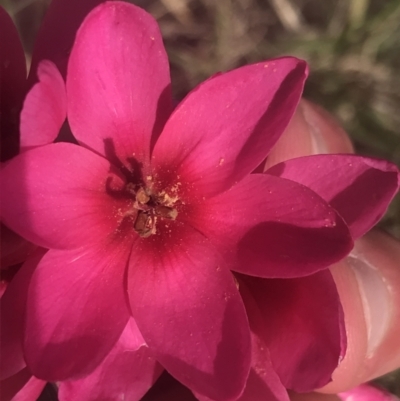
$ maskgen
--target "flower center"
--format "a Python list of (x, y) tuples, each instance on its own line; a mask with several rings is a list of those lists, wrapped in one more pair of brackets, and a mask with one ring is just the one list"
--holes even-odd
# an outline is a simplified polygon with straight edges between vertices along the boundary
[(133, 224), (134, 229), (142, 238), (146, 238), (156, 233), (157, 220), (162, 219), (175, 220), (178, 214), (177, 209), (173, 207), (177, 199), (171, 197), (163, 191), (157, 194), (152, 193), (151, 189), (142, 186), (137, 189), (130, 187), (128, 183), (128, 189), (135, 197), (133, 208), (137, 210), (136, 218)]

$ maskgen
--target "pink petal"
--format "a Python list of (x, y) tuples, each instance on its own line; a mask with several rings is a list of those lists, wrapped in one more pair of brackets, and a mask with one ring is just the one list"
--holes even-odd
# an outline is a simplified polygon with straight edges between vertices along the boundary
[(0, 352), (1, 356), (0, 361), (0, 379), (2, 380), (15, 374), (26, 366), (23, 354), (22, 345), (23, 341), (26, 303), (29, 284), (34, 270), (46, 251), (42, 249), (38, 249), (27, 260), (11, 281), (0, 301)]
[(293, 58), (281, 58), (243, 67), (223, 74), (216, 75), (193, 90), (175, 110), (167, 124), (154, 149), (153, 162), (159, 172), (166, 169), (172, 176), (178, 175), (190, 181), (194, 188), (204, 196), (210, 196), (228, 188), (254, 170), (265, 158), (288, 124), (300, 98), (306, 74), (306, 62)]
[(385, 212), (389, 204), (397, 192), (399, 187), (398, 176), (399, 172), (396, 166), (386, 161), (371, 159), (353, 155), (316, 155), (289, 160), (270, 168), (266, 173), (275, 175), (298, 182), (312, 189), (335, 208), (348, 224), (353, 238), (357, 238), (363, 235), (378, 222)]
[(117, 159), (126, 164), (133, 159), (148, 161), (152, 136), (157, 137), (170, 113), (171, 107), (170, 82), (168, 62), (157, 23), (152, 17), (143, 10), (133, 5), (122, 2), (102, 4), (91, 12), (80, 28), (69, 60), (67, 82), (68, 106), (68, 116), (72, 131), (77, 140), (113, 161)]
[(17, 264), (22, 263), (26, 259), (29, 254), (35, 247), (34, 245), (28, 242), (17, 234), (10, 230), (5, 225), (0, 222), (0, 268), (4, 269)]
[(201, 203), (184, 218), (206, 236), (222, 252), (229, 263), (232, 270), (261, 277), (277, 277), (286, 278), (304, 276), (327, 267), (347, 255), (352, 247), (352, 241), (347, 228), (335, 211), (317, 195), (309, 189), (292, 181), (262, 174), (252, 174), (226, 192)]
[(399, 399), (392, 394), (391, 394), (383, 388), (379, 388), (373, 385), (367, 384), (362, 384), (354, 388), (344, 392), (338, 394), (338, 397), (343, 401), (395, 401)]
[(239, 401), (262, 401), (266, 400), (273, 401), (289, 401), (288, 394), (279, 377), (275, 371), (272, 365), (270, 354), (268, 347), (264, 340), (263, 335), (265, 328), (265, 321), (260, 309), (246, 284), (238, 277), (240, 293), (245, 304), (249, 320), (252, 337), (252, 368), (246, 386), (245, 391), (239, 399)]
[(149, 389), (154, 383), (162, 371), (161, 367), (151, 355), (140, 334), (133, 319), (130, 319), (119, 339), (113, 348), (101, 364), (90, 374), (82, 379), (75, 381), (67, 381), (60, 383), (59, 394), (58, 394), (60, 401), (102, 401), (125, 400), (134, 401), (139, 400)]
[[(240, 293), (245, 303), (247, 313), (250, 325), (252, 341), (252, 353), (251, 368), (243, 394), (239, 397), (237, 401), (289, 401), (289, 396), (279, 377), (273, 368), (268, 347), (263, 337), (264, 331), (270, 329), (266, 324), (262, 313), (249, 289), (243, 280), (239, 277), (237, 277)], [(201, 401), (213, 401), (213, 400), (195, 393), (197, 399)]]
[(21, 114), (21, 123), (20, 127), (21, 133), (21, 150), (27, 150), (33, 147), (49, 144), (55, 140), (66, 117), (66, 95), (64, 82), (62, 77), (56, 67), (52, 62), (46, 60), (39, 63), (38, 74), (39, 82), (30, 90), (25, 99), (23, 108)]
[(123, 283), (124, 273), (130, 251), (129, 240), (118, 243), (100, 244), (95, 248), (89, 249), (84, 248), (70, 251), (49, 251), (40, 262), (32, 276), (28, 294), (26, 320), (25, 344), (24, 345), (27, 364), (35, 376), (51, 381), (77, 379), (93, 371), (110, 351), (121, 334), (129, 318), (129, 314), (126, 304)]
[(274, 147), (268, 157), (264, 166), (262, 166), (264, 171), (277, 163), (298, 157), (307, 156), (311, 154), (354, 153), (353, 146), (348, 135), (339, 124), (337, 120), (327, 111), (318, 105), (310, 102), (303, 98), (299, 104), (293, 117), (284, 133)]
[[(257, 354), (254, 350), (254, 342), (253, 347), (252, 367), (249, 374), (243, 394), (236, 401), (290, 401), (287, 391), (281, 382), (278, 376), (275, 372), (272, 367), (267, 348), (265, 346), (261, 347), (257, 347), (262, 350)], [(210, 398), (195, 394), (197, 399), (200, 401), (215, 401)], [(257, 355), (255, 360), (255, 354)]]
[[(284, 386), (296, 391), (305, 392), (321, 387), (330, 381), (332, 372), (337, 366), (345, 351), (344, 326), (343, 313), (335, 284), (329, 271), (322, 271), (308, 277), (282, 280), (269, 280), (240, 276), (255, 300), (264, 320), (264, 327), (253, 328), (269, 349), (273, 365)], [(252, 310), (247, 309), (251, 323), (253, 318)], [(247, 308), (247, 298), (245, 302)]]
[(36, 378), (37, 377), (32, 376), (28, 369), (26, 368), (9, 378), (0, 382), (1, 394), (1, 401), (30, 401), (37, 400), (46, 384), (46, 382)]
[(218, 401), (229, 400), (239, 396), (245, 384), (250, 366), (250, 339), (247, 319), (241, 299), (231, 274), (224, 264), (217, 256), (210, 243), (198, 233), (189, 227), (182, 225), (174, 242), (157, 241), (157, 235), (137, 241), (131, 255), (128, 279), (128, 290), (132, 313), (145, 340), (159, 362), (176, 378), (192, 390)]
[(56, 143), (34, 149), (19, 155), (8, 163), (0, 172), (1, 188), (8, 196), (2, 200), (2, 220), (13, 230), (32, 242), (47, 248), (76, 248), (89, 243), (96, 243), (108, 237), (117, 235), (123, 216), (123, 211), (129, 207), (129, 202), (117, 194), (124, 184), (119, 172), (105, 159), (82, 147), (66, 143)]
[[(259, 373), (254, 369), (251, 370), (247, 382), (245, 390), (241, 397), (236, 401), (289, 401), (289, 397), (286, 391), (275, 372), (273, 372), (272, 367), (270, 367), (264, 362), (259, 368)], [(274, 373), (274, 377), (275, 381), (273, 384), (274, 388), (271, 389), (271, 383), (268, 383), (269, 385), (261, 378), (260, 379), (260, 375), (269, 375), (269, 381), (271, 381), (272, 372)], [(264, 372), (267, 371), (268, 373)]]
[(30, 71), (29, 80), (31, 86), (36, 80), (37, 67), (42, 60), (49, 60), (53, 62), (61, 73), (64, 78), (66, 77), (67, 64), (76, 33), (83, 20), (89, 11), (106, 0), (52, 0), (47, 11), (36, 39)]
[(1, 116), (0, 123), (0, 137), (1, 141), (0, 154), (0, 160), (5, 161), (16, 155), (19, 149), (19, 135), (18, 131), (19, 121), (19, 114), (21, 109), (25, 91), (26, 79), (26, 68), (24, 52), (16, 29), (9, 15), (0, 6), (0, 37), (3, 38), (0, 42), (0, 112)]

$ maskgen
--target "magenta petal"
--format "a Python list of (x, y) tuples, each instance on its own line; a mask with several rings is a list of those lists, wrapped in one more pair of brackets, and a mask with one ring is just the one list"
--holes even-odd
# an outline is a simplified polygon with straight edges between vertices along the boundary
[(129, 318), (129, 314), (124, 295), (123, 278), (130, 250), (129, 244), (123, 243), (101, 244), (97, 248), (68, 251), (49, 251), (40, 262), (32, 276), (28, 294), (26, 320), (26, 328), (24, 348), (27, 364), (35, 376), (51, 381), (78, 378), (93, 371), (110, 351), (121, 334)]
[[(263, 350), (258, 355), (256, 360), (253, 358), (255, 353), (253, 348), (252, 367), (249, 374), (243, 394), (236, 401), (290, 401), (286, 390), (275, 371), (274, 372), (268, 353), (268, 349), (264, 346)], [(215, 401), (211, 399), (198, 394), (196, 394), (196, 398), (200, 401)]]
[(103, 401), (124, 400), (135, 401), (140, 399), (154, 383), (162, 371), (162, 368), (150, 354), (149, 350), (139, 332), (133, 319), (130, 319), (116, 344), (104, 360), (91, 374), (77, 381), (67, 381), (60, 383), (59, 392), (58, 394), (60, 401)]
[(0, 382), (1, 396), (1, 401), (30, 401), (37, 400), (46, 384), (46, 382), (39, 379), (31, 375), (30, 371), (26, 368), (21, 370), (21, 371), (9, 378)]
[(232, 270), (255, 276), (287, 278), (307, 275), (326, 267), (346, 256), (352, 247), (352, 241), (348, 229), (334, 209), (311, 190), (292, 181), (262, 174), (252, 174), (226, 192), (204, 202), (186, 220), (211, 240), (229, 261)]
[(9, 15), (0, 6), (0, 48), (0, 139), (1, 143), (0, 148), (0, 161), (5, 161), (16, 155), (19, 149), (19, 116), (25, 92), (26, 78), (26, 65), (24, 52), (16, 29)]
[(34, 245), (28, 242), (10, 229), (0, 222), (0, 268), (4, 269), (20, 263), (24, 262), (29, 254), (35, 247)]
[(106, 0), (52, 0), (47, 11), (36, 39), (30, 71), (29, 79), (30, 85), (36, 80), (36, 72), (38, 64), (43, 60), (50, 60), (56, 65), (64, 78), (66, 77), (67, 62), (75, 37), (77, 31), (84, 18), (92, 8)]
[(356, 387), (344, 392), (338, 394), (339, 399), (343, 401), (398, 401), (398, 398), (393, 395), (383, 388), (378, 387), (372, 384), (365, 383)]
[(288, 57), (246, 66), (211, 78), (192, 91), (175, 110), (168, 122), (154, 149), (153, 162), (161, 170), (167, 168), (171, 173), (188, 179), (196, 190), (206, 197), (228, 188), (254, 170), (265, 158), (289, 122), (300, 98), (306, 74), (306, 65), (304, 61)]
[(317, 193), (337, 210), (349, 226), (353, 238), (357, 238), (363, 235), (380, 220), (397, 191), (399, 187), (398, 176), (399, 172), (396, 166), (386, 161), (378, 160), (352, 155), (316, 155), (289, 160), (274, 166), (266, 172), (275, 175), (298, 182), (310, 188)]
[(176, 378), (192, 390), (218, 401), (229, 400), (239, 396), (244, 387), (250, 367), (250, 339), (248, 323), (243, 304), (230, 272), (217, 256), (210, 243), (194, 230), (182, 225), (179, 230), (180, 237), (176, 239), (178, 246), (168, 245), (161, 249), (154, 246), (157, 242), (150, 238), (140, 241), (134, 246), (130, 261), (128, 280), (128, 290), (132, 313), (146, 342), (160, 363)]
[(262, 401), (266, 400), (275, 401), (289, 401), (288, 394), (279, 377), (273, 368), (268, 347), (265, 342), (263, 334), (266, 326), (264, 318), (260, 309), (245, 283), (241, 280), (239, 275), (238, 281), (240, 293), (245, 304), (247, 314), (249, 318), (250, 327), (252, 334), (252, 359), (250, 375), (247, 381), (245, 391), (239, 399), (239, 401)]
[(266, 401), (264, 400), (273, 401), (289, 401), (289, 397), (284, 387), (275, 372), (273, 372), (272, 367), (266, 366), (266, 362), (260, 367), (260, 371), (265, 375), (270, 373), (264, 372), (269, 370), (274, 373), (275, 379), (275, 388), (271, 389), (270, 385), (267, 385), (262, 379), (255, 369), (251, 369), (244, 393), (242, 395), (237, 401)]
[(21, 126), (20, 124), (21, 135), (20, 144), (21, 150), (27, 150), (33, 147), (48, 144), (55, 140), (66, 117), (66, 94), (64, 81), (56, 67), (52, 62), (46, 60), (39, 63), (38, 74), (39, 82), (35, 85), (26, 96), (21, 114)]
[[(287, 391), (273, 367), (267, 345), (262, 337), (266, 326), (263, 316), (254, 299), (244, 282), (238, 278), (240, 292), (245, 303), (246, 309), (249, 319), (250, 326), (252, 333), (252, 353), (251, 368), (244, 391), (237, 401), (290, 401)], [(195, 394), (198, 401), (213, 401), (210, 398)]]
[(1, 207), (2, 219), (10, 228), (30, 241), (46, 248), (76, 248), (85, 244), (98, 242), (117, 233), (123, 218), (121, 213), (129, 206), (126, 200), (112, 194), (122, 188), (123, 182), (117, 170), (105, 159), (82, 147), (65, 143), (56, 143), (30, 150), (19, 155), (8, 163), (0, 172), (1, 188), (8, 196), (3, 198)]
[[(329, 271), (327, 270), (302, 278), (280, 280), (276, 279), (270, 280), (241, 276), (255, 300), (264, 320), (264, 327), (259, 329), (257, 334), (265, 343), (269, 349), (272, 362), (274, 367), (285, 387), (301, 392), (305, 392), (321, 387), (330, 381), (332, 372), (337, 366), (344, 353), (345, 340), (342, 336), (344, 332), (344, 322), (342, 309), (335, 284)], [(250, 323), (253, 317), (248, 310)]]
[(74, 136), (82, 143), (109, 158), (117, 156), (124, 163), (133, 158), (143, 161), (149, 161), (150, 145), (152, 135), (158, 136), (171, 110), (170, 80), (168, 62), (157, 23), (147, 12), (133, 5), (122, 2), (108, 2), (99, 6), (89, 14), (79, 30), (69, 61), (67, 80), (68, 108), (68, 117)]
[(19, 270), (10, 283), (0, 301), (0, 376), (1, 380), (15, 374), (26, 366), (23, 354), (22, 345), (23, 341), (26, 303), (28, 292), (29, 284), (34, 270), (46, 251), (38, 248), (29, 258)]

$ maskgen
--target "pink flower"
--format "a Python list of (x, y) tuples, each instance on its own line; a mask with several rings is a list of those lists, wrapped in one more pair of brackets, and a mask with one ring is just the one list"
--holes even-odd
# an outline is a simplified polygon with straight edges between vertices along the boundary
[(46, 382), (36, 378), (37, 377), (32, 376), (28, 368), (24, 368), (16, 374), (6, 379), (1, 381), (1, 392), (2, 400), (9, 401), (18, 401), (20, 400), (33, 401), (37, 400), (46, 384)]
[[(64, 75), (70, 48), (78, 26), (90, 9), (104, 0), (54, 0), (43, 23), (36, 42), (28, 79), (27, 76), (25, 55), (16, 29), (11, 19), (1, 6), (0, 9), (0, 29), (1, 37), (8, 39), (0, 42), (0, 98), (1, 118), (0, 122), (1, 144), (1, 162), (6, 162), (21, 151), (53, 142), (57, 135), (66, 117), (65, 93), (63, 81), (58, 68)], [(1, 268), (4, 269), (24, 261), (28, 254), (33, 248), (31, 244), (24, 240), (1, 223)]]
[(66, 381), (59, 383), (59, 389), (58, 396), (60, 401), (69, 401), (112, 400), (124, 397), (128, 400), (139, 400), (153, 385), (163, 371), (161, 365), (155, 360), (144, 341), (144, 340), (137, 328), (135, 321), (131, 317), (128, 321), (120, 337), (106, 357), (95, 370), (88, 375), (80, 379)]
[(363, 384), (359, 386), (345, 392), (338, 394), (339, 398), (344, 401), (398, 401), (397, 397), (389, 393), (383, 389), (379, 388), (369, 384)]
[[(65, 71), (68, 54), (77, 28), (87, 12), (101, 1), (97, 0), (53, 0), (36, 41), (28, 80), (24, 52), (16, 28), (7, 13), (0, 6), (0, 36), (5, 39), (0, 42), (0, 100), (1, 168), (10, 159), (21, 151), (53, 142), (66, 116), (66, 98), (63, 80), (54, 63), (61, 71)], [(22, 238), (0, 222), (1, 258), (0, 262), (1, 272), (1, 295), (6, 294), (1, 300), (1, 352), (0, 364), (1, 394), (6, 399), (28, 397), (35, 400), (46, 383), (32, 376), (23, 359), (21, 343), (23, 324), (24, 300), (27, 296), (20, 288), (15, 298), (15, 284), (13, 278), (23, 262), (34, 250), (36, 246)], [(2, 199), (8, 195), (5, 191), (1, 191)]]
[[(68, 119), (73, 132), (80, 145), (57, 143), (30, 150), (12, 160), (1, 173), (1, 183), (9, 194), (2, 210), (2, 218), (14, 230), (36, 244), (50, 249), (40, 260), (29, 281), (26, 317), (25, 353), (28, 366), (36, 376), (53, 381), (78, 380), (90, 373), (97, 384), (100, 376), (96, 369), (120, 356), (126, 333), (130, 340), (140, 333), (155, 359), (176, 378), (204, 399), (233, 400), (241, 395), (248, 377), (251, 361), (251, 339), (247, 314), (231, 270), (252, 276), (283, 278), (303, 277), (321, 271), (347, 254), (353, 245), (348, 227), (336, 210), (318, 195), (318, 177), (330, 177), (336, 172), (344, 172), (334, 182), (334, 196), (350, 190), (350, 195), (335, 203), (328, 188), (322, 194), (343, 213), (354, 235), (359, 234), (383, 212), (398, 186), (397, 168), (353, 156), (351, 174), (347, 176), (349, 161), (339, 156), (326, 166), (322, 161), (301, 162), (315, 169), (310, 176), (302, 173), (293, 178), (291, 165), (276, 166), (266, 174), (251, 174), (264, 159), (287, 125), (298, 103), (306, 75), (305, 62), (292, 58), (284, 58), (252, 65), (213, 77), (198, 87), (172, 112), (168, 63), (157, 24), (147, 13), (130, 4), (113, 2), (103, 4), (90, 13), (79, 31), (69, 59), (66, 87)], [(364, 175), (378, 177), (375, 208), (363, 207), (362, 223), (353, 224), (354, 208), (342, 205), (363, 199), (352, 192), (354, 182), (361, 177), (361, 188), (365, 189)], [(65, 399), (75, 393), (76, 388), (63, 390)], [(314, 190), (308, 188), (295, 180), (307, 182)], [(129, 375), (123, 375), (121, 382), (129, 382)], [(150, 372), (157, 371), (152, 359)], [(339, 309), (338, 299), (331, 309)], [(271, 367), (268, 378), (276, 375)], [(340, 338), (339, 327), (333, 337)], [(140, 340), (131, 349), (139, 349)]]
[(266, 392), (273, 392), (275, 399), (269, 394), (269, 398), (284, 401), (287, 397), (285, 388), (303, 392), (313, 390), (326, 384), (331, 380), (332, 372), (337, 366), (346, 349), (343, 314), (335, 284), (328, 269), (308, 276), (294, 279), (264, 279), (240, 275), (238, 277), (240, 291), (247, 311), (253, 338), (253, 354), (252, 367), (247, 386), (247, 392), (257, 393), (264, 397)]
[[(238, 279), (253, 333), (257, 336), (259, 347), (268, 349), (271, 362), (274, 369), (285, 387), (300, 392), (310, 391), (323, 386), (331, 380), (331, 374), (345, 354), (346, 348), (346, 340), (343, 314), (335, 283), (329, 270), (324, 270), (301, 278), (271, 280), (241, 276)], [(319, 155), (289, 160), (270, 168), (266, 173), (277, 173), (281, 176), (306, 185), (312, 189), (333, 206), (345, 220), (354, 239), (361, 237), (380, 219), (398, 186), (398, 175), (397, 168), (383, 161), (363, 159), (353, 155)]]
[(25, 309), (27, 290), (30, 275), (37, 262), (36, 254), (43, 255), (43, 250), (35, 250), (28, 256), (27, 260), (21, 268), (16, 270), (16, 274), (9, 283), (5, 285), (5, 292), (1, 295), (0, 304), (0, 315), (1, 319), (0, 332), (1, 348), (0, 369), (0, 384), (2, 400), (36, 400), (39, 396), (46, 384), (46, 382), (33, 376), (23, 359), (22, 346), (23, 326), (24, 322), (23, 317)]
[[(36, 247), (14, 232), (1, 222), (0, 226), (1, 252), (0, 266), (1, 270), (1, 322), (0, 326), (1, 334), (0, 383), (2, 399), (7, 400), (17, 397), (29, 399), (37, 399), (46, 382), (33, 377), (24, 364), (21, 347), (22, 327), (19, 333), (13, 332), (7, 341), (7, 331), (14, 321), (19, 321), (19, 317), (15, 313), (14, 305), (18, 303), (18, 299), (11, 299), (11, 309), (3, 299), (3, 295), (6, 293), (12, 279), (19, 269), (21, 264)], [(26, 64), (23, 49), (16, 30), (11, 19), (5, 11), (0, 6), (0, 35), (3, 39), (0, 43), (0, 99), (1, 169), (5, 163), (19, 152), (20, 132), (20, 114), (27, 86), (26, 77)], [(7, 195), (2, 191), (2, 201)], [(10, 319), (5, 318), (9, 313)]]

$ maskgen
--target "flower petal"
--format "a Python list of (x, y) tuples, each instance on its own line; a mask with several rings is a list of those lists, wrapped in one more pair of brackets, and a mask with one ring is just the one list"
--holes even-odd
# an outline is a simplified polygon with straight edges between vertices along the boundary
[(79, 31), (69, 60), (67, 82), (68, 106), (68, 117), (72, 131), (78, 141), (113, 161), (117, 159), (126, 164), (134, 157), (143, 162), (149, 160), (151, 136), (158, 136), (171, 110), (170, 82), (168, 61), (156, 21), (142, 9), (124, 2), (108, 2), (99, 6), (89, 14)]
[(265, 158), (288, 124), (300, 98), (306, 74), (306, 63), (297, 59), (287, 57), (247, 66), (222, 74), (217, 75), (208, 80), (192, 91), (175, 110), (165, 127), (163, 132), (155, 146), (152, 163), (156, 166), (158, 171), (167, 170), (170, 175), (179, 175), (190, 181), (197, 191), (206, 197), (227, 189), (255, 169)]
[[(268, 384), (263, 380), (255, 369), (251, 369), (246, 386), (245, 390), (241, 397), (236, 401), (266, 401), (264, 400), (273, 401), (289, 401), (288, 395), (285, 389), (276, 374), (269, 365), (268, 366), (265, 361), (264, 364), (259, 368), (262, 373), (261, 375), (269, 375), (269, 382)], [(274, 374), (275, 382), (271, 383), (271, 379), (272, 373)], [(271, 389), (271, 384), (273, 384), (274, 388)], [(266, 370), (268, 371), (268, 373), (262, 372)]]
[(395, 165), (386, 161), (373, 159), (352, 155), (316, 155), (289, 160), (270, 168), (266, 173), (271, 174), (295, 181), (309, 187), (335, 208), (347, 223), (354, 239), (363, 235), (378, 222), (385, 212), (390, 202), (399, 189), (399, 170)]
[[(321, 387), (330, 381), (332, 372), (337, 366), (345, 350), (344, 325), (343, 313), (336, 287), (330, 272), (326, 270), (303, 278), (281, 280), (277, 279), (271, 280), (240, 276), (255, 300), (264, 320), (264, 327), (252, 328), (258, 330), (257, 335), (264, 341), (270, 352), (272, 363), (285, 387), (302, 392), (309, 391)], [(252, 312), (248, 310), (250, 322), (252, 322)], [(248, 300), (244, 298), (246, 306)]]
[(0, 379), (2, 380), (15, 374), (26, 366), (23, 354), (22, 346), (24, 333), (25, 313), (29, 284), (34, 270), (46, 251), (42, 249), (37, 249), (27, 260), (21, 267), (11, 281), (0, 301), (0, 352), (1, 356), (0, 361)]
[(339, 399), (343, 401), (395, 401), (399, 399), (385, 389), (371, 384), (365, 383), (344, 392), (338, 394)]
[(5, 161), (11, 158), (17, 154), (19, 150), (19, 114), (22, 107), (23, 98), (25, 93), (26, 77), (26, 65), (24, 52), (16, 29), (10, 17), (2, 7), (0, 7), (0, 37), (3, 38), (0, 42), (0, 112), (1, 116), (0, 121), (0, 138), (1, 142), (0, 151), (0, 161)]
[(118, 243), (102, 244), (95, 248), (69, 251), (48, 251), (38, 265), (32, 276), (28, 294), (26, 320), (26, 327), (24, 348), (27, 364), (35, 376), (51, 381), (78, 378), (93, 371), (109, 352), (121, 334), (129, 318), (123, 287), (123, 277), (130, 250), (129, 241)]
[(28, 242), (17, 234), (10, 230), (5, 225), (0, 222), (0, 268), (4, 269), (23, 262), (27, 258), (28, 254), (36, 247), (34, 245)]
[(240, 293), (245, 304), (246, 310), (249, 320), (252, 338), (252, 366), (245, 390), (241, 397), (238, 401), (261, 401), (265, 400), (278, 401), (289, 401), (288, 394), (279, 377), (273, 368), (269, 350), (267, 345), (263, 337), (263, 333), (265, 329), (265, 321), (260, 309), (257, 304), (248, 287), (238, 274), (237, 278), (239, 285)]
[(30, 150), (19, 155), (8, 163), (0, 172), (1, 188), (8, 196), (2, 200), (1, 214), (2, 220), (13, 230), (32, 242), (47, 248), (76, 248), (89, 243), (96, 243), (117, 232), (123, 218), (122, 211), (129, 207), (129, 202), (118, 194), (124, 183), (118, 171), (105, 159), (82, 147), (66, 143), (56, 143)]
[(131, 255), (128, 278), (128, 290), (132, 313), (145, 340), (159, 362), (176, 378), (192, 390), (218, 401), (229, 400), (239, 396), (244, 387), (250, 367), (250, 336), (247, 319), (241, 299), (231, 274), (218, 257), (210, 242), (189, 227), (182, 225), (179, 230), (180, 235), (175, 244), (156, 247), (160, 243), (150, 237), (137, 242)]
[(21, 371), (7, 379), (0, 381), (1, 395), (1, 401), (26, 401), (37, 400), (45, 386), (46, 382), (36, 378), (37, 377), (32, 376), (28, 369), (24, 367)]
[(180, 216), (206, 236), (227, 259), (232, 270), (256, 276), (270, 278), (274, 277), (285, 278), (304, 276), (327, 267), (347, 255), (352, 247), (352, 241), (348, 230), (342, 220), (331, 207), (316, 194), (308, 188), (289, 180), (262, 174), (252, 174), (224, 193), (201, 203), (186, 216)]
[[(253, 340), (252, 361), (252, 365), (246, 384), (244, 391), (237, 401), (290, 401), (286, 390), (272, 366), (268, 350), (264, 343), (256, 344)], [(211, 399), (195, 393), (197, 399), (200, 401), (215, 401)], [(255, 339), (255, 335), (251, 336)]]
[(49, 6), (44, 19), (40, 27), (35, 43), (29, 75), (29, 79), (30, 87), (36, 80), (37, 69), (39, 64), (42, 60), (49, 60), (55, 64), (63, 77), (66, 77), (67, 64), (76, 33), (83, 20), (90, 10), (106, 0), (52, 0)]
[(65, 381), (60, 383), (59, 390), (59, 397), (60, 401), (103, 401), (124, 400), (135, 401), (140, 399), (154, 383), (162, 372), (162, 368), (150, 354), (150, 352), (137, 328), (136, 323), (130, 319), (116, 344), (104, 360), (92, 373), (77, 381)]
[(21, 133), (20, 145), (22, 151), (34, 147), (49, 144), (55, 140), (66, 117), (66, 96), (65, 85), (61, 75), (54, 64), (48, 60), (44, 60), (39, 64), (38, 73), (39, 82), (29, 91), (25, 99), (21, 115), (21, 123), (20, 127)]
[(303, 98), (299, 104), (293, 117), (285, 131), (273, 148), (266, 161), (263, 167), (263, 171), (280, 162), (299, 157), (315, 154), (350, 153), (354, 153), (354, 149), (349, 137), (333, 116), (327, 111), (318, 105), (310, 102)]

